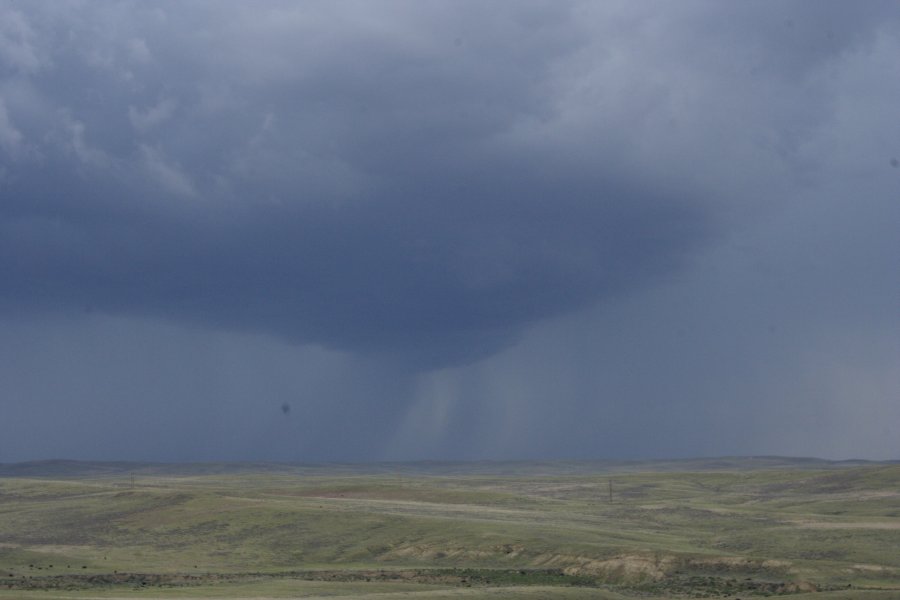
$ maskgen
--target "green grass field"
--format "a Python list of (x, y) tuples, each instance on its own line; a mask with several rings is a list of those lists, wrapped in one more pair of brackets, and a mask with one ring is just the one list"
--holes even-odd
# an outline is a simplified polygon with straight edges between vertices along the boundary
[(0, 466), (0, 598), (336, 598), (590, 598), (751, 597), (786, 594), (799, 599), (900, 598), (900, 464), (835, 464), (822, 461), (763, 458), (645, 463), (449, 463), (357, 466), (225, 465), (158, 465), (50, 462)]

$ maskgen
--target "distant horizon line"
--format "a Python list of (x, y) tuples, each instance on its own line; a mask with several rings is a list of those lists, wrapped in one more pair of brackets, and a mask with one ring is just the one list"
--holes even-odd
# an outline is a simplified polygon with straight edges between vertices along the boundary
[(256, 465), (291, 466), (320, 466), (335, 465), (348, 466), (438, 464), (452, 465), (477, 464), (504, 464), (547, 463), (551, 464), (574, 463), (634, 464), (645, 463), (685, 463), (701, 461), (748, 461), (753, 460), (770, 461), (840, 463), (861, 463), (884, 464), (900, 463), (900, 459), (876, 459), (856, 458), (834, 459), (805, 455), (758, 454), (748, 455), (732, 454), (734, 455), (700, 455), (684, 457), (618, 458), (446, 458), (359, 460), (286, 460), (264, 459), (234, 459), (168, 460), (64, 458), (59, 457), (21, 460), (8, 462), (0, 460), (0, 466), (68, 464), (127, 465)]

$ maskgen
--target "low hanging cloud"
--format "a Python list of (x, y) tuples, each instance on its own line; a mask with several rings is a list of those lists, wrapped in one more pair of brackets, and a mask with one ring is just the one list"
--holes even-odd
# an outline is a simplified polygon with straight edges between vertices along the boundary
[[(724, 234), (724, 219), (746, 197), (793, 184), (792, 161), (801, 162), (804, 142), (830, 115), (816, 85), (795, 87), (793, 80), (815, 77), (838, 57), (872, 40), (884, 11), (875, 2), (862, 11), (833, 4), (811, 16), (805, 3), (783, 5), (784, 18), (745, 7), (735, 10), (753, 23), (746, 26), (708, 5), (688, 5), (656, 15), (649, 7), (533, 2), (482, 5), (475, 3), (160, 3), (121, 2), (94, 6), (13, 4), (4, 8), (0, 45), (0, 146), (6, 164), (0, 183), (0, 306), (7, 314), (84, 311), (154, 317), (220, 329), (259, 332), (354, 353), (393, 356), (416, 369), (474, 362), (508, 345), (531, 325), (667, 279), (708, 242)], [(723, 54), (708, 48), (727, 37), (734, 46)], [(748, 98), (751, 89), (780, 97)]]
[[(435, 31), (443, 15), (396, 4), (388, 17), (362, 7), (346, 24), (326, 5), (245, 7), (238, 5), (169, 5), (150, 10), (134, 5), (99, 8), (78, 18), (73, 36), (60, 40), (52, 35), (71, 7), (15, 12), (21, 29), (34, 35), (7, 41), (6, 60), (14, 73), (3, 82), (12, 114), (2, 121), (8, 146), (26, 141), (40, 145), (43, 158), (20, 165), (6, 177), (2, 221), (2, 299), (6, 310), (96, 311), (154, 316), (224, 328), (260, 331), (348, 351), (396, 354), (433, 365), (478, 359), (505, 345), (528, 324), (632, 288), (674, 267), (706, 234), (707, 216), (688, 189), (674, 190), (617, 174), (603, 140), (569, 145), (578, 162), (516, 135), (516, 129), (559, 118), (553, 71), (586, 43), (584, 31), (570, 39), (574, 23), (570, 7), (504, 7), (494, 25), (510, 20), (499, 37), (475, 15), (453, 14), (455, 30)], [(108, 19), (115, 20), (122, 35), (89, 35)], [(191, 28), (201, 18), (213, 29), (203, 37)], [(26, 105), (28, 96), (40, 99), (37, 110)], [(47, 60), (36, 63), (35, 43)]]

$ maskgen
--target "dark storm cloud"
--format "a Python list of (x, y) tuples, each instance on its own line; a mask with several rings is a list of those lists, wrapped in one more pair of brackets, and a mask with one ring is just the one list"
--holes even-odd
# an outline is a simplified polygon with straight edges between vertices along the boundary
[(898, 453), (900, 362), (899, 193), (900, 11), (895, 2), (253, 2), (0, 2), (0, 460), (61, 456), (99, 458), (350, 460), (381, 458), (630, 457), (780, 453), (888, 458)]
[(560, 109), (555, 71), (563, 60), (587, 46), (589, 36), (566, 3), (424, 8), (409, 4), (334, 7), (274, 3), (258, 9), (235, 4), (116, 5), (76, 10), (76, 5), (7, 6), (17, 25), (6, 32), (4, 105), (14, 132), (3, 179), (0, 267), (4, 310), (94, 310), (115, 314), (151, 315), (226, 328), (256, 330), (351, 351), (394, 353), (429, 365), (478, 359), (502, 347), (530, 323), (635, 287), (677, 266), (685, 254), (708, 235), (709, 215), (689, 186), (666, 190), (660, 182), (619, 174), (603, 136), (545, 148), (512, 135), (522, 124), (553, 120)]

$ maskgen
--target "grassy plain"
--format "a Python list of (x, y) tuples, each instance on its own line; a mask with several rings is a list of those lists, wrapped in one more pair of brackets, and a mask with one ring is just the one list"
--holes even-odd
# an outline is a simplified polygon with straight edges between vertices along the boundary
[(0, 598), (327, 598), (428, 599), (593, 598), (749, 597), (788, 594), (797, 599), (900, 599), (900, 464), (864, 464), (767, 458), (645, 463), (429, 463), (361, 466), (231, 465), (164, 465), (53, 462), (0, 465)]

